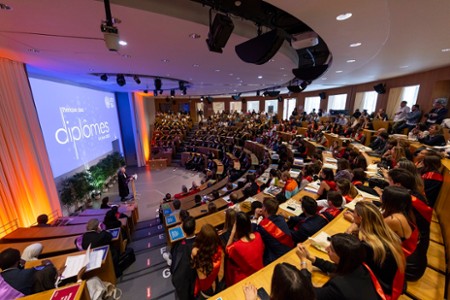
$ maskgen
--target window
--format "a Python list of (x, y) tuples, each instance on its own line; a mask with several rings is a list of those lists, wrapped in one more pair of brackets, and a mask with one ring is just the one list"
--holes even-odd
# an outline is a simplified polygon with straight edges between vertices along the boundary
[(247, 104), (247, 111), (251, 113), (253, 110), (257, 113), (259, 113), (259, 101), (248, 101)]
[(236, 111), (240, 113), (242, 110), (242, 102), (238, 101), (233, 101), (231, 102), (230, 103), (230, 113), (234, 113)]
[(356, 94), (354, 110), (359, 109), (361, 113), (363, 110), (367, 110), (368, 114), (375, 112), (378, 95), (378, 93), (374, 91), (367, 91), (365, 92), (360, 92)]
[(391, 88), (389, 91), (388, 106), (387, 104), (386, 112), (391, 119), (393, 119), (395, 113), (400, 106), (401, 101), (407, 101), (407, 106), (411, 108), (411, 106), (415, 104), (417, 100), (417, 96), (419, 91), (420, 85), (413, 85), (415, 86), (410, 86), (395, 88)]
[(284, 99), (283, 119), (284, 120), (288, 120), (290, 116), (291, 116), (293, 111), (296, 106), (296, 98), (286, 99), (288, 98)]
[(277, 114), (278, 112), (278, 100), (266, 100), (265, 103), (265, 112), (270, 114), (271, 115)]
[(315, 96), (317, 97), (306, 97), (305, 100), (304, 111), (309, 114), (310, 113), (315, 109), (317, 113), (320, 107), (320, 102), (321, 100), (319, 96)]
[(215, 113), (216, 115), (216, 113), (220, 113), (224, 111), (225, 109), (225, 103), (223, 102), (213, 102), (212, 105), (214, 114)]
[(332, 95), (328, 97), (328, 104), (327, 111), (330, 112), (330, 108), (332, 110), (345, 110), (346, 101), (347, 97), (347, 94), (340, 94), (336, 95)]

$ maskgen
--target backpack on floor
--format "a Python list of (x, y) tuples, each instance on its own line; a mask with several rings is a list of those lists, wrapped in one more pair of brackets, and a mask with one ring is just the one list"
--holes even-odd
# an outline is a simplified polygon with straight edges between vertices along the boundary
[(127, 269), (130, 265), (136, 261), (135, 253), (133, 248), (126, 248), (125, 252), (124, 253), (120, 255), (118, 265), (121, 272), (122, 272)]
[(122, 291), (110, 282), (103, 281), (98, 277), (96, 276), (91, 278), (86, 281), (86, 285), (88, 289), (91, 300), (119, 300), (122, 295)]

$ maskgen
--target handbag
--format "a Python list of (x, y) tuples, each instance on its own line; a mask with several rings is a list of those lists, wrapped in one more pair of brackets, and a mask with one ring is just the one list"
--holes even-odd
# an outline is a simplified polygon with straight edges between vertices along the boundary
[(99, 277), (95, 276), (87, 280), (86, 284), (88, 289), (91, 300), (116, 300), (120, 299), (122, 295), (122, 291), (110, 282), (102, 281)]

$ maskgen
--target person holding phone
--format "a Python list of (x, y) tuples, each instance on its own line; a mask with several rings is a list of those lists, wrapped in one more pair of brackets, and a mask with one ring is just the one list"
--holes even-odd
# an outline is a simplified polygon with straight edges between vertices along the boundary
[(307, 267), (309, 261), (313, 266), (317, 267), (322, 271), (328, 274), (332, 274), (331, 279), (320, 288), (315, 288), (315, 291), (317, 300), (336, 299), (359, 300), (360, 299), (371, 300), (386, 299), (378, 281), (371, 270), (364, 264), (366, 253), (361, 241), (354, 235), (343, 233), (332, 235), (330, 244), (326, 249), (331, 262), (312, 255), (303, 244), (298, 244), (296, 253), (300, 260), (300, 264), (301, 272), (311, 281), (311, 274)]

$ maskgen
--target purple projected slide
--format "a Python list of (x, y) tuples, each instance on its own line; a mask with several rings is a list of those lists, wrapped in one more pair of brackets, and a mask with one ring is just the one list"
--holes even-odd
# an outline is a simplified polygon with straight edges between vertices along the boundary
[(115, 150), (121, 152), (121, 136), (116, 107), (115, 97), (113, 93), (90, 89), (41, 79), (29, 78), (34, 99), (53, 173), (55, 178), (82, 166), (90, 167), (88, 163), (113, 151), (113, 141), (115, 141)]

